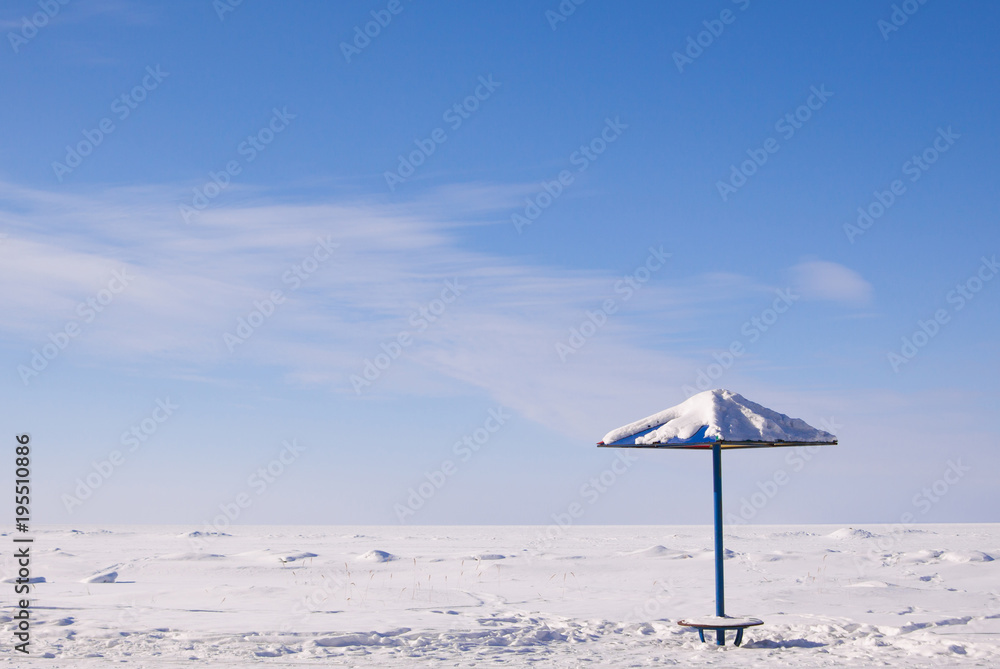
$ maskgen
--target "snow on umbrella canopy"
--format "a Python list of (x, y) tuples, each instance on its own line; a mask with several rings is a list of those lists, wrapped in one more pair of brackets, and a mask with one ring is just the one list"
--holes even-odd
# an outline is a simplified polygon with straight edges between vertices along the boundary
[(717, 443), (723, 448), (742, 448), (801, 445), (806, 444), (837, 444), (837, 438), (831, 433), (814, 428), (805, 422), (774, 411), (747, 399), (741, 395), (724, 389), (716, 389), (696, 394), (680, 404), (608, 432), (598, 446), (652, 448), (709, 448)]

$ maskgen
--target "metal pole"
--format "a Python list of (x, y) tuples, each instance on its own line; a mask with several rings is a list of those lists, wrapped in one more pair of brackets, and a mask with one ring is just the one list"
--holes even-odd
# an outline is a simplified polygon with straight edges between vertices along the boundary
[[(712, 445), (713, 465), (714, 517), (715, 543), (716, 610), (716, 616), (721, 617), (725, 616), (724, 595), (724, 583), (723, 560), (724, 556), (723, 537), (722, 490), (721, 467), (721, 446), (718, 442)], [(716, 629), (717, 645), (725, 645), (725, 632), (720, 629)]]

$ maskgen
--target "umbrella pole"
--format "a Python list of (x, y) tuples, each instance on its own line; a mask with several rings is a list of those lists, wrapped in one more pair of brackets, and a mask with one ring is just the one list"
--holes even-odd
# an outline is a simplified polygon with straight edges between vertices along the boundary
[[(724, 594), (724, 583), (723, 560), (724, 556), (723, 537), (722, 492), (721, 465), (721, 446), (718, 442), (712, 445), (713, 467), (714, 515), (715, 545), (716, 610), (716, 616), (725, 617)], [(725, 645), (725, 632), (719, 628), (716, 632), (717, 638), (717, 645)]]

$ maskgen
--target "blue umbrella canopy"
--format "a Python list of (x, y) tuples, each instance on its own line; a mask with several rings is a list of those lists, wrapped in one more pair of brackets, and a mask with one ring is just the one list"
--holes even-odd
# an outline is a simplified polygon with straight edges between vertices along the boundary
[(696, 394), (680, 404), (608, 432), (598, 446), (650, 448), (710, 448), (717, 443), (723, 448), (743, 448), (827, 444), (837, 444), (837, 438), (831, 433), (812, 427), (803, 420), (789, 417), (751, 401), (739, 394), (725, 389), (715, 389)]

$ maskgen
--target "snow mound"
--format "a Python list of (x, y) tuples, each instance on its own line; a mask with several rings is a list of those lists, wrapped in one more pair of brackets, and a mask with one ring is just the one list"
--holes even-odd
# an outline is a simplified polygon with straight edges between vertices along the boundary
[(318, 554), (311, 552), (289, 552), (286, 548), (281, 550), (277, 550), (270, 548), (261, 548), (234, 554), (230, 557), (248, 559), (265, 564), (273, 564), (275, 560), (285, 563), (311, 558), (318, 557)]
[(357, 557), (358, 561), (364, 561), (382, 563), (397, 560), (398, 557), (385, 551), (373, 549)]
[(200, 560), (225, 558), (225, 555), (200, 552), (187, 552), (183, 553), (165, 554), (159, 557), (160, 560), (177, 561)]
[[(738, 553), (728, 548), (723, 548), (723, 559), (727, 560), (735, 558), (744, 554)], [(714, 549), (704, 548), (699, 553), (699, 557), (714, 559), (715, 553)]]
[(403, 627), (383, 633), (374, 632), (346, 634), (320, 638), (315, 640), (316, 646), (323, 647), (376, 646), (381, 645), (395, 646), (400, 644), (393, 637), (410, 632), (410, 628)]
[[(31, 577), (27, 580), (29, 584), (39, 583), (43, 583), (47, 582), (45, 577)], [(14, 583), (18, 581), (18, 576), (5, 578), (0, 582), (5, 583)]]
[(728, 390), (717, 389), (696, 394), (680, 404), (643, 419), (611, 431), (602, 440), (604, 444), (610, 444), (633, 436), (636, 445), (682, 443), (690, 441), (767, 442), (836, 442), (836, 437), (828, 432), (814, 428), (803, 421), (771, 410)]
[(115, 583), (119, 572), (113, 571), (103, 573), (91, 576), (82, 580), (83, 583)]
[(829, 538), (840, 539), (866, 539), (873, 538), (877, 535), (859, 528), (852, 528), (848, 527), (839, 529), (827, 535)]
[(623, 555), (641, 557), (659, 557), (671, 554), (671, 551), (662, 545), (655, 545), (644, 549), (623, 553)]
[(623, 556), (646, 558), (657, 558), (662, 557), (676, 559), (691, 558), (692, 555), (680, 551), (669, 549), (661, 545), (655, 545), (648, 548), (622, 553)]
[(791, 648), (822, 648), (828, 644), (800, 638), (795, 639), (783, 640), (778, 641), (766, 639), (748, 642), (742, 646), (745, 648), (772, 649)]
[(98, 535), (109, 535), (114, 533), (111, 530), (101, 529), (87, 531), (75, 529), (71, 529), (66, 533), (73, 536)]
[(959, 563), (978, 562), (990, 562), (995, 561), (993, 557), (981, 551), (975, 550), (970, 551), (945, 551), (939, 556), (943, 560)]
[(505, 559), (506, 556), (501, 554), (491, 553), (480, 553), (463, 558), (469, 560), (478, 560), (482, 561), (497, 560)]
[(943, 555), (944, 551), (940, 550), (923, 549), (905, 553), (901, 559), (902, 562), (914, 564), (923, 564), (938, 560)]

